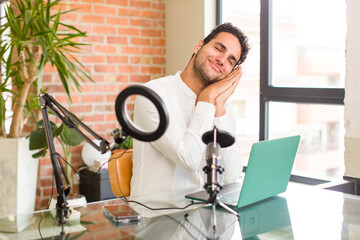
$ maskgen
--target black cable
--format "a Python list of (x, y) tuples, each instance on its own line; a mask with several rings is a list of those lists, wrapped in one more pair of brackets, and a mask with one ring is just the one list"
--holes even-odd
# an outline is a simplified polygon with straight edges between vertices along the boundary
[(83, 175), (78, 171), (67, 161), (66, 160), (65, 158), (60, 155), (59, 154), (60, 159), (68, 165), (69, 165), (74, 172), (78, 175), (84, 177), (89, 177), (85, 175)]
[(190, 201), (192, 202), (184, 207), (173, 207), (157, 208), (153, 208), (146, 205), (137, 201), (133, 200), (127, 200), (127, 198), (125, 197), (119, 197), (124, 200), (125, 200), (126, 204), (130, 203), (134, 203), (142, 206), (150, 210), (183, 210), (193, 205), (199, 204), (203, 204), (203, 202), (195, 202), (192, 200)]
[[(60, 159), (68, 165), (70, 166), (74, 173), (75, 172), (77, 175), (87, 178), (91, 176), (84, 175), (82, 174), (78, 171), (67, 161), (66, 160), (66, 159), (59, 154)], [(108, 159), (110, 160), (105, 161), (99, 168), (96, 172), (96, 174), (99, 174), (105, 164), (110, 162), (113, 159)], [(127, 149), (126, 148), (119, 157), (120, 158), (129, 150)]]
[[(100, 167), (96, 173), (99, 174), (99, 173), (104, 165), (107, 163), (108, 163), (112, 160), (110, 156), (110, 159), (109, 160), (104, 162)], [(122, 152), (122, 154), (117, 158), (121, 158), (128, 150), (129, 149), (124, 149), (126, 150)]]

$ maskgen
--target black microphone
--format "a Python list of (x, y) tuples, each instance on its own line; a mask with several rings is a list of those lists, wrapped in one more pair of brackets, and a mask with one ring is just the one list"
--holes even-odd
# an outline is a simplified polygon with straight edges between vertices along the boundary
[[(221, 157), (219, 156), (220, 144), (219, 144), (215, 142), (210, 142), (212, 143), (208, 143), (206, 150), (206, 160), (207, 164), (203, 169), (206, 174), (206, 181), (205, 188), (209, 194), (218, 193), (223, 187), (220, 183), (219, 179), (220, 175), (224, 170), (219, 164)], [(211, 194), (210, 198), (214, 197)]]

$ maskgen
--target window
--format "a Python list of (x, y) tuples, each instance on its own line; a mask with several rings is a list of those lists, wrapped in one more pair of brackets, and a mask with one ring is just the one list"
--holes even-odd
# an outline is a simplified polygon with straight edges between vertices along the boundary
[(343, 156), (343, 146), (344, 132), (343, 113), (345, 62), (345, 41), (346, 21), (345, 0), (331, 1), (321, 0), (317, 1), (303, 0), (227, 0), (218, 2), (220, 7), (218, 22), (231, 22), (245, 32), (250, 40), (251, 49), (248, 58), (243, 66), (244, 72), (242, 81), (238, 88), (232, 104), (236, 106), (240, 98), (243, 102), (244, 111), (237, 115), (238, 121), (238, 128), (237, 137), (242, 148), (248, 152), (252, 143), (259, 140), (272, 139), (298, 134), (302, 137), (295, 163), (293, 173), (299, 175), (325, 179), (338, 178), (343, 176), (344, 163)]
[(302, 136), (293, 170), (293, 174), (300, 175), (304, 175), (323, 178), (342, 178), (344, 170), (343, 158), (344, 144), (344, 134), (343, 121), (344, 109), (342, 105), (319, 104), (279, 102), (271, 101), (269, 104), (269, 139), (274, 139), (299, 134)]
[(232, 108), (237, 120), (237, 140), (241, 148), (245, 162), (246, 160), (247, 162), (252, 143), (259, 141), (259, 92), (260, 70), (260, 2), (252, 0), (227, 0), (222, 2), (222, 22), (231, 22), (238, 27), (248, 36), (251, 49), (246, 60), (243, 64), (243, 76), (236, 90), (236, 92), (231, 98)]
[(321, 0), (314, 1), (308, 0), (272, 0), (272, 7), (272, 56), (273, 65), (272, 70), (272, 86), (287, 87), (331, 88), (344, 87), (345, 64), (345, 33), (346, 27), (345, 4), (344, 0), (331, 1)]

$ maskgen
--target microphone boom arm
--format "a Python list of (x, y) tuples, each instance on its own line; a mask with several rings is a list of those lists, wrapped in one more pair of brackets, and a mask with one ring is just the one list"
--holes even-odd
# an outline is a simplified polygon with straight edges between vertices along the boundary
[[(46, 93), (44, 93), (39, 95), (39, 101), (42, 109), (50, 108), (62, 121), (67, 127), (72, 129), (91, 145), (101, 153), (103, 154), (112, 149), (111, 148), (109, 142), (104, 139), (96, 133), (85, 124), (72, 113), (70, 112), (54, 99), (53, 97)], [(96, 144), (80, 130), (76, 124), (80, 126), (95, 138), (100, 141), (99, 145)], [(122, 138), (124, 139), (128, 135), (121, 131)]]
[[(51, 161), (53, 169), (57, 192), (58, 194), (56, 207), (58, 215), (59, 223), (65, 223), (65, 217), (67, 217), (69, 213), (66, 198), (70, 191), (69, 181), (59, 160), (59, 154), (55, 150), (54, 139), (48, 114), (48, 109), (51, 109), (61, 120), (67, 127), (72, 129), (97, 150), (103, 154), (112, 149), (114, 145), (110, 145), (109, 142), (104, 139), (92, 130), (73, 114), (66, 109), (51, 96), (46, 93), (41, 93), (39, 96), (39, 100), (44, 124), (44, 128), (49, 149)], [(126, 138), (127, 134), (120, 130), (117, 130), (115, 138), (115, 143), (120, 144)], [(98, 146), (78, 128), (79, 125), (95, 138), (101, 142)], [(60, 169), (62, 170), (65, 180), (68, 186), (65, 190), (61, 175)]]

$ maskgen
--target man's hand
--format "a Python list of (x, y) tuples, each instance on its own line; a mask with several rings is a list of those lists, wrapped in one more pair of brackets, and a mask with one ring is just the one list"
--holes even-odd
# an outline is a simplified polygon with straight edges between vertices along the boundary
[(226, 112), (224, 105), (228, 98), (232, 95), (236, 88), (240, 80), (242, 73), (241, 65), (240, 65), (223, 79), (208, 86), (200, 93), (198, 97), (198, 101), (202, 101), (211, 103), (215, 105), (216, 110), (215, 117), (219, 117), (225, 114)]

